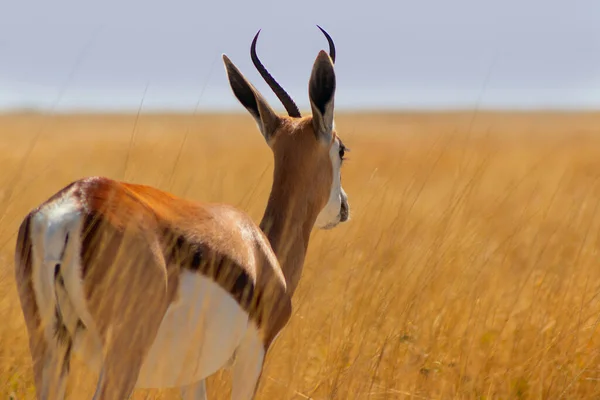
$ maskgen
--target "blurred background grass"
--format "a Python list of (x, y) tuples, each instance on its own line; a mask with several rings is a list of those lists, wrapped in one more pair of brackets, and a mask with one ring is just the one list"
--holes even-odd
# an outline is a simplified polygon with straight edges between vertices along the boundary
[[(302, 280), (294, 298), (294, 317), (269, 352), (259, 391), (259, 399), (425, 399), (558, 398), (597, 399), (600, 395), (600, 269), (598, 265), (600, 218), (597, 211), (600, 197), (600, 114), (484, 113), (361, 114), (340, 114), (335, 123), (350, 152), (342, 173), (351, 206), (353, 220), (331, 231), (313, 233)], [(16, 231), (25, 213), (71, 181), (91, 174), (153, 185), (189, 199), (232, 203), (260, 221), (271, 184), (272, 159), (268, 148), (248, 115), (89, 115), (51, 116), (24, 114), (0, 116), (0, 369), (0, 398), (34, 399), (27, 337), (15, 289), (12, 261)], [(77, 362), (70, 383), (71, 398), (89, 398), (95, 379)], [(229, 375), (227, 370), (208, 379), (210, 399), (226, 399), (229, 395)], [(177, 391), (138, 390), (134, 398), (176, 399)]]

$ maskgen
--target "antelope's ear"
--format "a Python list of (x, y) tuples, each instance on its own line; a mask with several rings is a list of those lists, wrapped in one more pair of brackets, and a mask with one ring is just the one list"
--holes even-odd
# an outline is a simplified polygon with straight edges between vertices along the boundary
[(273, 135), (281, 123), (281, 119), (274, 111), (256, 88), (254, 88), (224, 53), (222, 56), (230, 86), (234, 94), (238, 100), (249, 112), (255, 120), (261, 133), (267, 142), (269, 143)]
[(317, 137), (325, 140), (328, 145), (331, 141), (333, 125), (334, 109), (334, 100), (336, 85), (336, 80), (333, 63), (330, 57), (323, 49), (319, 53), (314, 63), (309, 83), (309, 95), (313, 119), (313, 127)]

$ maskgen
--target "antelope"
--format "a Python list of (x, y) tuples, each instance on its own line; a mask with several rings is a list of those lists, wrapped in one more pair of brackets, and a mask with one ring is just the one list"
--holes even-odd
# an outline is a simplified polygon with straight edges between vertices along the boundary
[(348, 198), (341, 184), (341, 167), (346, 149), (334, 128), (335, 46), (329, 34), (319, 26), (329, 43), (329, 54), (321, 49), (313, 65), (308, 87), (312, 115), (303, 117), (292, 99), (263, 66), (255, 51), (260, 29), (251, 43), (251, 61), (283, 104), (288, 116), (279, 116), (225, 54), (221, 55), (232, 92), (253, 118), (274, 156), (273, 184), (264, 215), (258, 226), (243, 212), (229, 205), (190, 201), (150, 186), (118, 181), (104, 177), (88, 177), (70, 183), (25, 216), (19, 228), (15, 256), (15, 271), (20, 302), (27, 330), (38, 399), (64, 399), (71, 357), (79, 357), (99, 376), (93, 399), (111, 400), (128, 398), (136, 388), (180, 387), (183, 399), (206, 399), (205, 379), (222, 368), (232, 367), (232, 399), (252, 399), (256, 393), (266, 353), (292, 315), (292, 297), (300, 279), (310, 237), (313, 228), (330, 229), (349, 219)]

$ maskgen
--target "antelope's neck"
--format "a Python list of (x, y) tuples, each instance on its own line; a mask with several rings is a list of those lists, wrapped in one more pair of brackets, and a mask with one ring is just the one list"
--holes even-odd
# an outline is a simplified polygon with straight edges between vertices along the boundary
[(286, 280), (288, 291), (292, 297), (300, 279), (311, 232), (317, 217), (306, 197), (306, 193), (302, 193), (295, 188), (288, 186), (284, 190), (275, 180), (260, 227), (266, 235), (279, 262)]

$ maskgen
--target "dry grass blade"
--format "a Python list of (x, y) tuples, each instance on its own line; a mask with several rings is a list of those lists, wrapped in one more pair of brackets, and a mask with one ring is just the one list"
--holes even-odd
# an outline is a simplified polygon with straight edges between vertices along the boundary
[[(270, 351), (259, 390), (260, 399), (429, 399), (562, 398), (595, 399), (600, 393), (600, 273), (597, 260), (600, 249), (599, 181), (600, 161), (600, 114), (496, 114), (477, 111), (476, 122), (473, 113), (340, 115), (336, 122), (340, 135), (352, 150), (352, 160), (343, 167), (343, 181), (352, 205), (352, 222), (329, 232), (314, 232), (300, 286), (294, 297), (294, 317)], [(0, 398), (33, 399), (31, 364), (13, 277), (14, 232), (27, 212), (70, 181), (87, 175), (101, 175), (153, 185), (191, 199), (235, 203), (258, 221), (262, 215), (271, 183), (272, 159), (248, 115), (164, 115), (124, 116), (43, 116), (44, 135), (39, 135), (41, 117), (33, 115), (0, 115), (0, 134), (11, 142), (0, 146), (0, 169), (6, 172), (0, 186), (0, 327)], [(89, 398), (95, 379), (76, 361), (70, 385), (70, 398)], [(210, 399), (228, 399), (230, 378), (226, 370), (208, 379)], [(179, 399), (177, 390), (139, 390), (134, 399)]]

